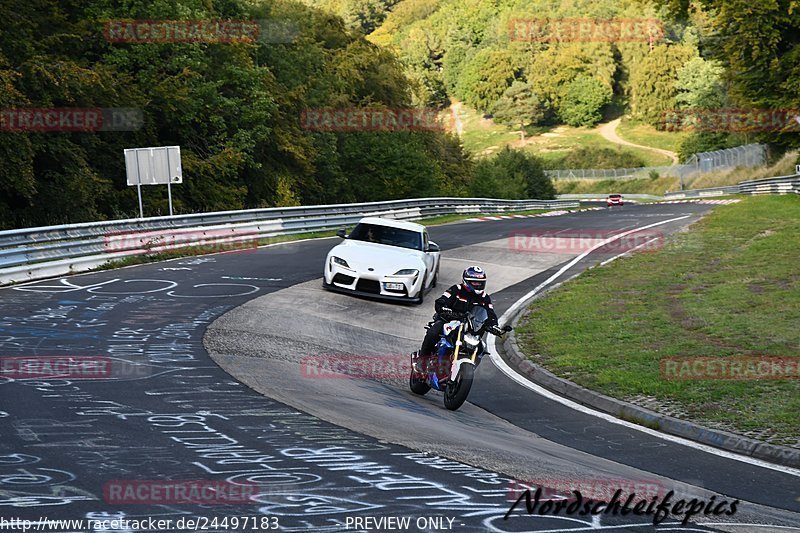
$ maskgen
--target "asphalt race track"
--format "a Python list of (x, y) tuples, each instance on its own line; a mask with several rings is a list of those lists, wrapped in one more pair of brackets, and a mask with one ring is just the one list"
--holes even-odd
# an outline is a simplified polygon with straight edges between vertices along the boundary
[[(420, 398), (409, 392), (403, 376), (390, 373), (370, 379), (321, 376), (309, 371), (309, 362), (327, 357), (398, 358), (417, 348), (436, 298), (468, 263), (487, 267), (498, 315), (580, 253), (574, 249), (532, 254), (514, 235), (545, 229), (602, 233), (667, 222), (652, 228), (666, 233), (679, 230), (709, 210), (711, 205), (684, 204), (632, 206), (558, 216), (443, 225), (429, 230), (444, 252), (439, 285), (420, 307), (391, 304), (323, 291), (320, 278), (324, 256), (337, 239), (319, 239), (232, 253), (203, 256), (37, 282), (0, 290), (0, 354), (3, 358), (76, 356), (111, 358), (110, 371), (93, 375), (28, 378), (6, 373), (0, 383), (0, 531), (23, 530), (7, 520), (30, 520), (43, 531), (134, 531), (130, 524), (100, 525), (104, 520), (172, 520), (163, 530), (203, 529), (213, 531), (278, 528), (282, 531), (398, 531), (387, 522), (355, 522), (353, 518), (410, 517), (410, 531), (654, 531), (653, 519), (646, 516), (527, 515), (522, 504), (504, 521), (515, 479), (565, 488), (625, 485), (675, 491), (675, 499), (741, 500), (734, 516), (699, 516), (685, 527), (673, 515), (656, 530), (751, 532), (800, 530), (800, 473), (786, 468), (768, 468), (692, 448), (573, 410), (508, 380), (486, 357), (479, 368), (469, 402), (457, 412), (446, 411), (437, 392)], [(232, 498), (189, 504), (163, 497), (123, 499), (114, 488), (157, 480), (218, 482), (258, 488), (253, 500)], [(562, 280), (611, 256), (593, 253), (562, 273)], [(184, 528), (189, 519), (207, 520), (206, 527)], [(55, 528), (46, 520), (84, 520)]]

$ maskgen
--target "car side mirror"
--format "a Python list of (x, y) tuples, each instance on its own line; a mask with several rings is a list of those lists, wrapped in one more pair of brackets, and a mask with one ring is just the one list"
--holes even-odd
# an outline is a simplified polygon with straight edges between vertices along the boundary
[(336, 232), (336, 236), (345, 239), (347, 238), (346, 230), (345, 229), (341, 229)]
[(428, 252), (439, 252), (441, 251), (440, 246), (436, 243), (432, 241), (429, 241), (428, 246)]

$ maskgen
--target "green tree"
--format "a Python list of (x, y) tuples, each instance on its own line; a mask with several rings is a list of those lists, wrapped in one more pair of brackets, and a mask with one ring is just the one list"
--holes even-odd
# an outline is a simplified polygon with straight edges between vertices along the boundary
[(731, 147), (732, 145), (730, 137), (726, 132), (693, 132), (686, 136), (679, 146), (677, 153), (681, 161), (686, 161), (693, 155), (697, 153), (713, 151)]
[(341, 151), (342, 171), (349, 179), (356, 192), (356, 201), (371, 201), (432, 196), (436, 194), (436, 185), (442, 180), (441, 171), (436, 162), (430, 157), (425, 140), (425, 135), (420, 135), (409, 132), (388, 132), (380, 133), (363, 132), (343, 134), (342, 141), (343, 145)]
[[(731, 103), (738, 108), (781, 109), (800, 109), (800, 10), (795, 0), (773, 0), (758, 2), (743, 0), (701, 0), (691, 5), (685, 0), (658, 0), (659, 4), (667, 6), (677, 18), (684, 20), (693, 16), (698, 11), (708, 18), (712, 36), (702, 43), (710, 54), (721, 62), (725, 68), (724, 78), (729, 88)], [(787, 147), (800, 146), (797, 125), (789, 119), (756, 137), (760, 140), (773, 142)]]
[(585, 76), (579, 76), (568, 85), (564, 97), (561, 101), (558, 112), (563, 121), (572, 126), (592, 126), (602, 119), (602, 108), (611, 102), (613, 94), (611, 87), (593, 78)]
[(483, 112), (488, 112), (495, 101), (499, 99), (514, 79), (519, 70), (515, 65), (514, 58), (508, 50), (488, 48), (484, 48), (478, 52), (466, 62), (459, 76), (455, 94), (467, 104)]
[(570, 84), (578, 77), (587, 77), (596, 79), (612, 88), (617, 68), (614, 49), (607, 43), (570, 43), (554, 45), (547, 49), (534, 55), (528, 66), (524, 69), (526, 77), (533, 87), (536, 94), (550, 102), (555, 109), (559, 109)]
[(399, 0), (300, 0), (305, 4), (313, 8), (322, 9), (337, 16), (342, 18), (347, 28), (366, 34), (371, 32), (384, 21), (390, 10)]
[(678, 72), (684, 64), (697, 55), (696, 49), (683, 45), (664, 45), (655, 46), (653, 50), (638, 63), (631, 77), (631, 107), (633, 116), (654, 125), (658, 125), (664, 113), (675, 108), (676, 104), (675, 98), (678, 92), (676, 85), (678, 78)]
[(724, 105), (725, 91), (722, 80), (724, 69), (721, 63), (715, 60), (705, 60), (699, 56), (691, 59), (678, 70), (675, 86), (677, 93), (674, 99), (680, 108), (715, 108)]
[(542, 102), (535, 94), (530, 84), (519, 80), (513, 82), (513, 83), (493, 105), (491, 111), (494, 121), (520, 128), (521, 139), (524, 143), (525, 135), (525, 127), (542, 122), (545, 118), (549, 110), (548, 102)]
[(479, 161), (476, 165), (473, 178), (470, 184), (470, 191), (473, 196), (480, 197), (491, 197), (515, 199), (535, 198), (542, 199), (551, 199), (555, 197), (555, 189), (551, 181), (545, 174), (541, 163), (538, 158), (519, 150), (512, 150), (507, 146), (492, 158)]
[[(185, 181), (171, 190), (177, 213), (368, 199), (395, 198), (463, 189), (471, 168), (468, 156), (448, 134), (435, 131), (349, 134), (304, 130), (300, 118), (308, 108), (407, 107), (412, 101), (412, 88), (396, 55), (367, 41), (359, 32), (349, 32), (341, 18), (290, 0), (226, 0), (212, 3), (201, 0), (131, 0), (121, 7), (106, 0), (68, 1), (48, 0), (0, 2), (0, 17), (13, 23), (13, 30), (0, 33), (0, 108), (31, 107), (123, 107), (141, 109), (145, 121), (139, 130), (118, 132), (34, 133), (0, 133), (0, 228), (72, 222), (134, 215), (137, 211), (136, 191), (126, 185), (122, 149), (137, 146), (180, 145)], [(103, 36), (104, 21), (121, 19), (258, 19), (286, 25), (290, 41), (271, 42), (269, 33), (259, 41), (113, 43)], [(167, 205), (165, 187), (144, 189), (146, 215), (165, 214)], [(376, 174), (384, 184), (376, 187)]]

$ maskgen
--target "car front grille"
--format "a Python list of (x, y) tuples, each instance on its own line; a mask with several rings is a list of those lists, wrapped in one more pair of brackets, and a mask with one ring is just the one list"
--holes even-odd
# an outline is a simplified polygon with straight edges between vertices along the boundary
[(380, 294), (380, 283), (375, 280), (364, 279), (360, 279), (357, 284), (356, 289), (358, 291), (372, 293), (376, 294)]

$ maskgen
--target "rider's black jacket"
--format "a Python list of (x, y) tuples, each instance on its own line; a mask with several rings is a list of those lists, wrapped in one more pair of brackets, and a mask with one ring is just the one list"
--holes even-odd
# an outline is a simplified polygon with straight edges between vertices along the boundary
[(435, 308), (437, 313), (441, 313), (443, 307), (447, 307), (458, 313), (465, 313), (474, 305), (480, 305), (486, 308), (488, 313), (490, 325), (497, 325), (498, 319), (492, 305), (490, 297), (484, 291), (482, 295), (468, 289), (462, 284), (456, 284), (451, 287), (440, 297), (435, 302)]

